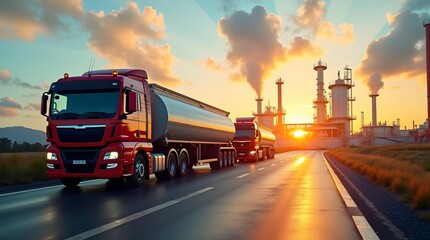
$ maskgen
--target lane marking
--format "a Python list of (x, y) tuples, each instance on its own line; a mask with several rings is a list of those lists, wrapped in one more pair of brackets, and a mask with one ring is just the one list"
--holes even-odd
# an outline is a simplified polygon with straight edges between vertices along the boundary
[[(20, 194), (32, 192), (45, 190), (57, 188), (62, 187), (64, 187), (64, 185), (60, 184), (58, 185), (51, 186), (45, 187), (32, 189), (20, 191), (8, 193), (0, 194), (0, 198), (1, 197), (7, 196)], [(97, 182), (105, 181), (107, 180), (100, 179), (96, 179), (94, 180), (90, 180), (82, 182), (81, 182), (79, 186), (81, 186), (91, 184)]]
[(338, 190), (347, 208), (354, 208), (355, 215), (351, 214), (353, 221), (361, 236), (364, 240), (377, 239), (379, 240), (379, 238), (362, 213), (359, 209), (354, 201), (333, 170), (323, 153), (321, 153), (327, 168)]
[(259, 171), (264, 170), (266, 168), (264, 167), (257, 169)]
[(269, 166), (276, 166), (276, 164), (274, 163)]
[(279, 162), (283, 163), (285, 161), (282, 160)]
[(241, 175), (235, 178), (238, 178), (239, 179), (247, 176), (251, 174), (250, 173), (246, 173), (246, 174)]
[(94, 236), (117, 227), (125, 224), (129, 222), (155, 212), (173, 205), (208, 191), (214, 189), (214, 187), (208, 187), (203, 189), (202, 189), (184, 196), (164, 203), (158, 205), (144, 210), (128, 216), (114, 221), (101, 226), (71, 237), (65, 240), (77, 240), (86, 239)]

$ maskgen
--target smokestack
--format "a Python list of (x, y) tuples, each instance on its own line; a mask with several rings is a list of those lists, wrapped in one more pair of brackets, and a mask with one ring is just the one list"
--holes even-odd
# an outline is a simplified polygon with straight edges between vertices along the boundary
[[(425, 27), (426, 31), (426, 60), (427, 78), (427, 98), (428, 116), (427, 118), (429, 122), (430, 120), (430, 19), (428, 19), (423, 22), (423, 26)], [(430, 133), (429, 128), (430, 130), (430, 123), (428, 126), (428, 132), (429, 136), (428, 137), (428, 141), (430, 141)]]
[(323, 71), (327, 69), (327, 64), (319, 59), (319, 61), (315, 64), (314, 65), (314, 70), (317, 71), (317, 97), (314, 101), (317, 113), (316, 112), (315, 121), (316, 123), (320, 123), (327, 122), (327, 114), (326, 105), (328, 102), (325, 95), (324, 90), (324, 80)]
[(377, 126), (377, 110), (376, 101), (376, 97), (380, 95), (377, 93), (372, 93), (368, 96), (371, 97), (372, 103), (372, 126)]
[(282, 101), (282, 86), (284, 83), (282, 79), (280, 77), (276, 82), (276, 83), (278, 87), (278, 106), (277, 121), (277, 125), (281, 125), (283, 124), (283, 120), (282, 118), (283, 114)]
[(262, 113), (262, 106), (263, 98), (258, 97), (258, 98), (255, 99), (257, 103), (257, 115), (261, 115)]

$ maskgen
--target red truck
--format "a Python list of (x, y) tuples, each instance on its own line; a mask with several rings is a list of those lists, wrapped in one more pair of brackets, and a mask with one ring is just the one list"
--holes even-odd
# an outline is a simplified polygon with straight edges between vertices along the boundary
[(237, 159), (240, 161), (256, 161), (272, 158), (275, 156), (275, 151), (274, 147), (275, 137), (272, 132), (268, 129), (258, 125), (255, 121), (255, 117), (244, 117), (242, 118), (237, 118), (235, 123), (234, 123), (236, 131), (233, 141), (233, 145), (237, 151)]
[(235, 129), (228, 112), (212, 106), (156, 84), (149, 84), (147, 73), (139, 69), (121, 69), (117, 70), (102, 70), (86, 72), (81, 76), (72, 77), (67, 74), (51, 85), (49, 91), (43, 94), (41, 100), (41, 114), (47, 117), (48, 124), (46, 130), (48, 144), (46, 158), (46, 169), (48, 178), (59, 178), (66, 187), (78, 186), (82, 178), (104, 178), (121, 182), (125, 177), (127, 183), (134, 186), (141, 185), (152, 173), (159, 179), (169, 179), (186, 175), (187, 170), (200, 163), (210, 163), (211, 168), (220, 168), (233, 166), (236, 159), (236, 151), (231, 142)]

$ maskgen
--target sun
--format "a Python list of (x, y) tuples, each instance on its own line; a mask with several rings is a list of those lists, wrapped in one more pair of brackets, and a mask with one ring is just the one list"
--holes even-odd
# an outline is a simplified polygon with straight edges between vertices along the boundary
[(295, 138), (302, 138), (305, 134), (305, 132), (303, 130), (299, 129), (295, 131), (294, 132), (293, 134)]

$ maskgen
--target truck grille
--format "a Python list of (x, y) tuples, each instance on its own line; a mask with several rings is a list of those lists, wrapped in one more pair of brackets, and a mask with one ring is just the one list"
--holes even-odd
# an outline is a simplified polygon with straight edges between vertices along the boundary
[[(88, 150), (60, 150), (64, 166), (67, 173), (93, 173), (100, 153), (100, 149), (90, 149)], [(85, 164), (73, 164), (73, 160), (85, 160)]]
[(60, 141), (65, 142), (99, 142), (102, 140), (106, 127), (105, 125), (90, 125), (86, 126), (57, 126), (58, 138), (59, 136)]

